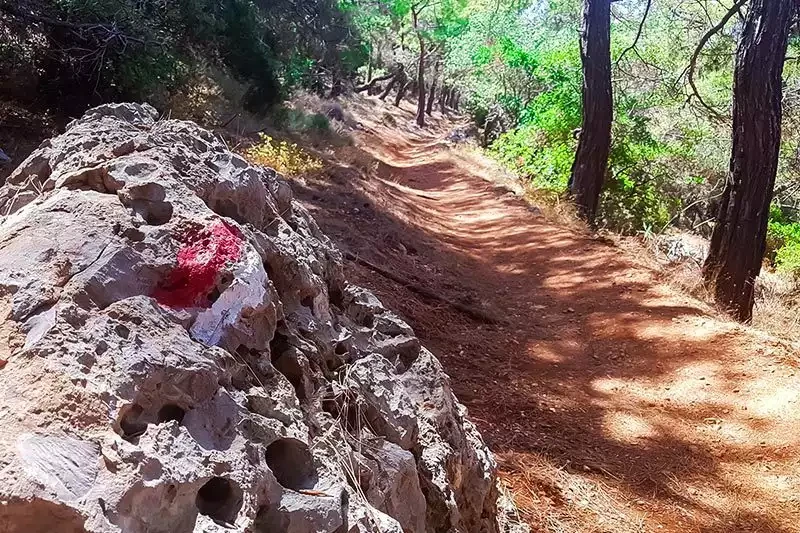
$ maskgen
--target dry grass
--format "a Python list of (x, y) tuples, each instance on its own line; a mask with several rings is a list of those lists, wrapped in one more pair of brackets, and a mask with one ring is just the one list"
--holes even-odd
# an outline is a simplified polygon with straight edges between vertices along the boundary
[[(723, 320), (728, 320), (723, 311), (716, 306), (712, 291), (703, 283), (702, 272), (702, 258), (675, 260), (671, 260), (665, 253), (663, 238), (659, 236), (647, 237), (625, 237), (616, 235), (611, 237), (615, 245), (622, 249), (637, 263), (649, 267), (658, 273), (659, 279), (675, 289), (704, 303), (708, 312)], [(790, 275), (776, 271), (765, 266), (756, 282), (756, 295), (752, 327), (774, 336), (795, 342), (800, 341), (800, 283)], [(701, 237), (689, 234), (687, 238), (697, 241), (703, 241)]]
[(598, 532), (637, 533), (645, 532), (643, 513), (625, 504), (624, 499), (614, 497), (615, 490), (602, 482), (591, 478), (589, 467), (580, 468), (581, 472), (573, 473), (568, 466), (557, 467), (544, 456), (533, 453), (521, 453), (507, 452), (500, 458), (504, 466), (503, 477), (513, 491), (523, 519), (536, 530), (551, 533), (594, 533)]
[(780, 337), (795, 341), (800, 341), (800, 286), (796, 280), (785, 274), (769, 271), (764, 271), (759, 278), (756, 288), (757, 297), (754, 313), (753, 326)]

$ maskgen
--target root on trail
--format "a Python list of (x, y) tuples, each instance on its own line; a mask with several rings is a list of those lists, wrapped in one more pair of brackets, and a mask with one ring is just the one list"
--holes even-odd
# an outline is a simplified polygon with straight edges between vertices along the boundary
[(407, 289), (426, 298), (435, 300), (441, 302), (466, 315), (475, 320), (489, 324), (501, 324), (502, 320), (478, 308), (452, 300), (423, 286), (417, 285), (385, 269), (350, 252), (345, 252), (345, 258), (385, 277), (401, 285)]

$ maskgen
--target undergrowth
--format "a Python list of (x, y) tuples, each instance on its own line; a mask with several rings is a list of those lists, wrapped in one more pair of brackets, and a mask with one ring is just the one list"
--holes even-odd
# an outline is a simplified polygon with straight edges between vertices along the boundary
[(243, 154), (251, 163), (272, 168), (285, 176), (294, 177), (320, 171), (323, 167), (322, 161), (309, 153), (297, 144), (282, 140), (277, 140), (272, 137), (262, 133), (259, 142), (246, 149)]

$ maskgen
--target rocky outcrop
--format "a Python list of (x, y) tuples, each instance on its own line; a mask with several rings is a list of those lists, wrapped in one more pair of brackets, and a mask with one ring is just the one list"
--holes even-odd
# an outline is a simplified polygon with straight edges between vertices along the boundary
[(437, 359), (416, 340), (411, 328), (367, 291), (345, 282), (340, 254), (293, 197), (289, 186), (271, 170), (253, 167), (208, 132), (189, 122), (163, 120), (147, 105), (120, 104), (95, 108), (33, 153), (0, 188), (0, 487), (0, 529), (6, 533), (85, 532), (167, 533), (229, 531), (270, 532), (498, 532), (511, 528), (498, 504), (494, 459), (454, 395)]

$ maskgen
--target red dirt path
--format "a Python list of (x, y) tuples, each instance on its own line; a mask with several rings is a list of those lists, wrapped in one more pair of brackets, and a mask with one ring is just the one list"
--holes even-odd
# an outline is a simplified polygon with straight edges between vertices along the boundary
[(481, 308), (503, 320), (499, 325), (482, 324), (440, 302), (427, 300), (361, 266), (349, 264), (350, 278), (373, 289), (386, 305), (404, 315), (427, 346), (442, 360), (457, 393), (499, 459), (503, 475), (533, 531), (670, 531), (679, 532), (800, 531), (800, 378), (795, 375), (797, 358), (789, 344), (713, 316), (705, 306), (658, 281), (658, 273), (636, 263), (623, 252), (597, 239), (550, 223), (525, 202), (490, 181), (492, 165), (443, 144), (444, 121), (423, 132), (410, 125), (413, 112), (362, 99), (354, 105), (368, 132), (358, 134), (357, 147), (337, 151), (336, 166), (325, 176), (296, 183), (296, 189), (324, 229), (345, 249), (454, 300)]

